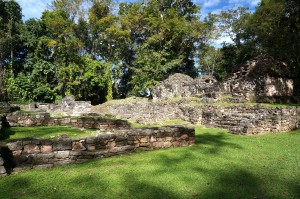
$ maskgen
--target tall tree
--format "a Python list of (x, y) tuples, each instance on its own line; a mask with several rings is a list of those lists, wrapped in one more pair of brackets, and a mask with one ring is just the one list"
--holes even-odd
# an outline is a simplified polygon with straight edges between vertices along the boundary
[[(6, 84), (10, 84), (8, 80), (11, 78), (13, 81), (13, 62), (19, 58), (16, 54), (20, 53), (18, 47), (20, 47), (19, 32), (19, 24), (21, 24), (22, 14), (20, 5), (16, 1), (12, 0), (8, 1), (0, 0), (0, 80), (0, 100), (4, 100), (5, 96), (4, 85), (6, 80)], [(8, 73), (5, 74), (5, 66), (8, 66)]]

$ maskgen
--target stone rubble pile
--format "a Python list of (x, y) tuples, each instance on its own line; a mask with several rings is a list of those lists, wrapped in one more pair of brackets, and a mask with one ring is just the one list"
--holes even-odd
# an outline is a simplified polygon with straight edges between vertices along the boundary
[(90, 113), (91, 107), (92, 106), (90, 101), (76, 101), (74, 96), (67, 96), (58, 104), (33, 103), (23, 107), (24, 110), (36, 112), (41, 111), (45, 112), (50, 113), (51, 116), (83, 116), (81, 115)]

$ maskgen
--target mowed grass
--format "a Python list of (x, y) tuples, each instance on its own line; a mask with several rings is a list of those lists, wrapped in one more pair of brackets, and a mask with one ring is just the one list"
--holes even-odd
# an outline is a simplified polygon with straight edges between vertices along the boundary
[(60, 135), (64, 134), (71, 138), (75, 138), (79, 137), (90, 136), (94, 135), (96, 132), (96, 130), (92, 129), (87, 130), (87, 129), (82, 130), (77, 128), (74, 128), (66, 126), (39, 126), (37, 127), (17, 127), (7, 128), (3, 129), (3, 131), (0, 137), (0, 142), (8, 142), (21, 139), (30, 138), (37, 138), (56, 139), (60, 137)]
[(0, 178), (0, 198), (4, 199), (21, 198), (72, 198), (139, 198), (144, 199), (173, 198), (177, 199), (186, 198), (203, 198), (208, 199), (223, 198), (300, 198), (300, 130), (288, 133), (251, 136), (231, 135), (224, 130), (216, 129), (208, 129), (201, 127), (196, 127), (197, 144), (189, 147), (174, 148), (154, 151), (136, 153), (103, 159), (93, 160), (86, 163), (46, 169), (38, 169), (25, 171)]

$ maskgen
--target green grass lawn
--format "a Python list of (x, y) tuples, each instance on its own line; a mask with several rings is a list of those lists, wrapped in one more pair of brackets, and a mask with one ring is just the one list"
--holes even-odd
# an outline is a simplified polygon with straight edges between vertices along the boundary
[(91, 129), (86, 130), (88, 129), (81, 130), (77, 128), (74, 128), (66, 126), (40, 126), (36, 127), (17, 127), (7, 128), (3, 129), (3, 132), (0, 137), (0, 142), (8, 142), (20, 139), (29, 138), (41, 138), (52, 139), (56, 139), (60, 137), (60, 135), (65, 134), (69, 136), (67, 137), (73, 138), (89, 136), (95, 135), (96, 131), (97, 130)]
[(272, 134), (256, 136), (245, 136), (228, 134), (225, 130), (196, 128), (197, 144), (189, 147), (175, 148), (146, 152), (141, 152), (111, 158), (95, 160), (78, 165), (70, 165), (56, 168), (31, 170), (13, 174), (9, 176), (0, 178), (0, 199), (27, 198), (68, 198), (72, 199), (79, 198), (149, 198), (153, 199), (164, 198), (203, 198), (207, 199), (222, 198), (300, 198), (300, 130), (283, 134)]

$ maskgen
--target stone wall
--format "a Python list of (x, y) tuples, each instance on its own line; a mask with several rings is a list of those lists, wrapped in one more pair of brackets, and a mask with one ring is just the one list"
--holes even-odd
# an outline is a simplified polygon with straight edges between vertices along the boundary
[(145, 150), (149, 150), (173, 147), (187, 146), (195, 143), (195, 133), (193, 128), (178, 126), (169, 126), (168, 127), (141, 129), (137, 129), (117, 130), (110, 134), (101, 134), (95, 137), (73, 138), (53, 140), (43, 139), (37, 139), (21, 140), (7, 144), (8, 148), (13, 155), (13, 163), (15, 166), (14, 170), (29, 168), (40, 168), (49, 167), (73, 163), (80, 163), (90, 159), (108, 157), (131, 152), (136, 149)]
[(118, 129), (122, 128), (123, 129), (130, 128), (130, 124), (126, 121), (122, 120), (108, 119), (97, 117), (61, 117), (59, 118), (51, 117), (49, 113), (38, 113), (14, 112), (15, 113), (10, 113), (6, 115), (7, 123), (8, 121), (9, 126), (13, 127), (34, 126), (61, 126), (61, 125), (74, 127), (79, 128), (86, 128), (107, 129)]
[(202, 117), (202, 124), (208, 126), (229, 129), (232, 133), (241, 134), (248, 134), (271, 133), (287, 132), (289, 131), (300, 128), (300, 107), (274, 107), (252, 106), (234, 106), (228, 107), (212, 106), (208, 106), (203, 108)]
[(212, 127), (216, 127), (228, 129), (233, 133), (244, 134), (273, 133), (276, 132), (287, 132), (299, 128), (300, 120), (300, 107), (286, 106), (288, 107), (271, 107), (256, 105), (254, 106), (241, 104), (233, 106), (227, 106), (209, 105), (193, 101), (188, 102), (180, 101), (176, 102), (158, 102), (138, 103), (111, 105), (106, 107), (109, 111), (110, 114), (126, 119), (131, 119), (141, 123), (161, 122), (162, 123), (167, 120), (179, 119), (193, 123)]
[(162, 123), (167, 120), (181, 119), (187, 121), (194, 123), (200, 123), (202, 118), (198, 118), (202, 111), (193, 107), (188, 104), (184, 101), (169, 101), (149, 102), (145, 102), (139, 103), (141, 102), (123, 104), (119, 104), (111, 105), (113, 104), (106, 105), (104, 104), (97, 107), (101, 107), (96, 112), (99, 114), (110, 115), (120, 117), (127, 120), (129, 119), (137, 122), (145, 124)]
[(291, 96), (293, 95), (294, 85), (293, 80), (291, 79), (279, 77), (281, 78), (270, 77), (269, 75), (265, 77), (265, 95), (269, 97), (274, 96)]

